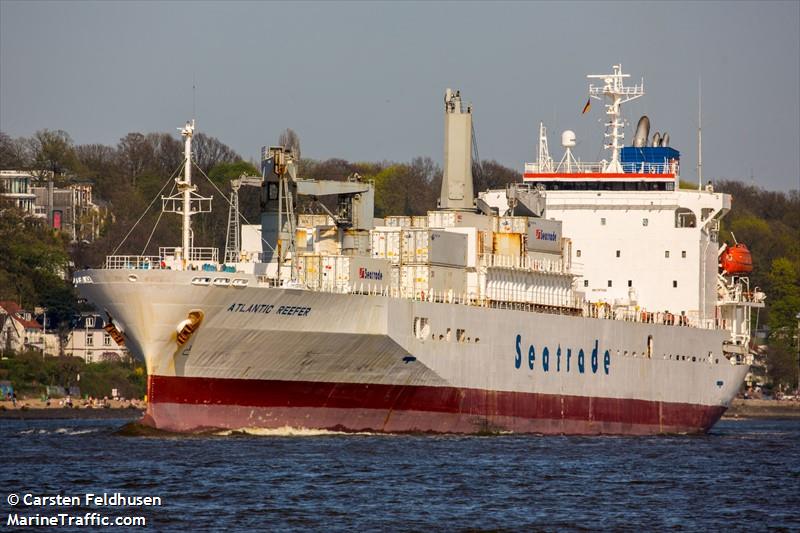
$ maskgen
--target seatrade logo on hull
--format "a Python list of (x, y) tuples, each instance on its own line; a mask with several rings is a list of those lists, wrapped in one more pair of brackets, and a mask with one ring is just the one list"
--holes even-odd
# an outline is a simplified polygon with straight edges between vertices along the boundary
[(600, 371), (607, 375), (610, 373), (611, 363), (611, 355), (609, 350), (605, 350), (600, 361), (599, 340), (595, 340), (593, 350), (588, 354), (581, 348), (574, 354), (572, 348), (562, 348), (559, 344), (552, 354), (548, 346), (542, 347), (539, 353), (533, 344), (523, 347), (522, 337), (519, 333), (516, 338), (515, 368), (520, 369), (524, 360), (530, 370), (540, 369), (544, 372), (576, 372), (583, 374), (589, 371), (595, 375)]

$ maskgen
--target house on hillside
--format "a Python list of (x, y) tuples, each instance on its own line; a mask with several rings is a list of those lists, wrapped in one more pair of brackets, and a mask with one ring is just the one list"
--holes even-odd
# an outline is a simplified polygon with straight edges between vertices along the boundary
[(108, 322), (102, 315), (95, 313), (83, 313), (73, 324), (64, 349), (64, 355), (82, 358), (88, 363), (107, 361), (120, 361), (129, 359), (129, 355), (124, 346), (119, 346), (104, 328)]
[(58, 355), (58, 336), (54, 333), (46, 333), (42, 325), (35, 320), (32, 313), (23, 309), (13, 301), (0, 301), (0, 350), (18, 352), (34, 349), (51, 356)]

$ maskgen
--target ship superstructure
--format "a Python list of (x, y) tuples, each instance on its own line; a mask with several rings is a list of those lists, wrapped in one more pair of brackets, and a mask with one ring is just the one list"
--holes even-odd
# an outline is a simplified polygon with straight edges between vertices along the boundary
[[(464, 104), (459, 91), (445, 91), (445, 160), (439, 208), (426, 216), (374, 218), (374, 184), (357, 176), (345, 182), (298, 178), (292, 152), (280, 146), (262, 150), (262, 176), (245, 176), (233, 182), (225, 263), (217, 264), (215, 252), (193, 248), (190, 216), (204, 205), (191, 185), (191, 128), (184, 128), (186, 173), (178, 181), (180, 198), (164, 198), (165, 209), (183, 214), (183, 245), (152, 257), (111, 256), (103, 269), (77, 272), (75, 280), (82, 293), (108, 314), (115, 335), (146, 361), (149, 375), (147, 423), (171, 430), (290, 426), (357, 431), (511, 432), (641, 434), (706, 431), (721, 416), (748, 371), (749, 309), (762, 304), (751, 294), (743, 272), (718, 271), (718, 223), (731, 204), (728, 196), (708, 190), (685, 191), (678, 189), (679, 154), (658, 137), (657, 146), (646, 146), (649, 134), (637, 133), (633, 147), (623, 147), (621, 103), (643, 94), (643, 86), (625, 87), (619, 66), (589, 89), (590, 96), (607, 99), (609, 160), (594, 164), (581, 163), (571, 152), (575, 134), (561, 136), (567, 152), (557, 165), (549, 156), (545, 127), (540, 126), (539, 161), (526, 165), (524, 182), (500, 191), (484, 191), (474, 198), (471, 169), (472, 107)], [(260, 224), (240, 226), (236, 208), (241, 185), (257, 186), (264, 206)], [(297, 196), (336, 196), (336, 208), (321, 215), (296, 214)]]

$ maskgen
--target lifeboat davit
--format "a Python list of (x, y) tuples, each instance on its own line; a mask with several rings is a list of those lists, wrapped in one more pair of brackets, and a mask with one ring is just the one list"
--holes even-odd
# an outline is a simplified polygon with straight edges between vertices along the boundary
[(727, 245), (720, 257), (720, 268), (725, 272), (729, 274), (744, 274), (752, 272), (753, 269), (751, 253), (745, 244), (738, 243), (733, 245)]

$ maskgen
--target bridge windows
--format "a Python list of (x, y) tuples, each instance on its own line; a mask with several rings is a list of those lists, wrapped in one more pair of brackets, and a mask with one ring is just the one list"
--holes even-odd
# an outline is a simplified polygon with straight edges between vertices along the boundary
[(677, 288), (678, 287), (678, 283), (677, 280), (673, 280), (672, 285), (673, 283), (673, 288)]
[(687, 256), (687, 254), (685, 250), (681, 252), (681, 254), (682, 258), (686, 258)]
[(670, 256), (670, 252), (667, 250), (664, 255), (665, 258), (669, 258)]
[(620, 250), (616, 250), (616, 257), (619, 258), (621, 257), (621, 252)]

